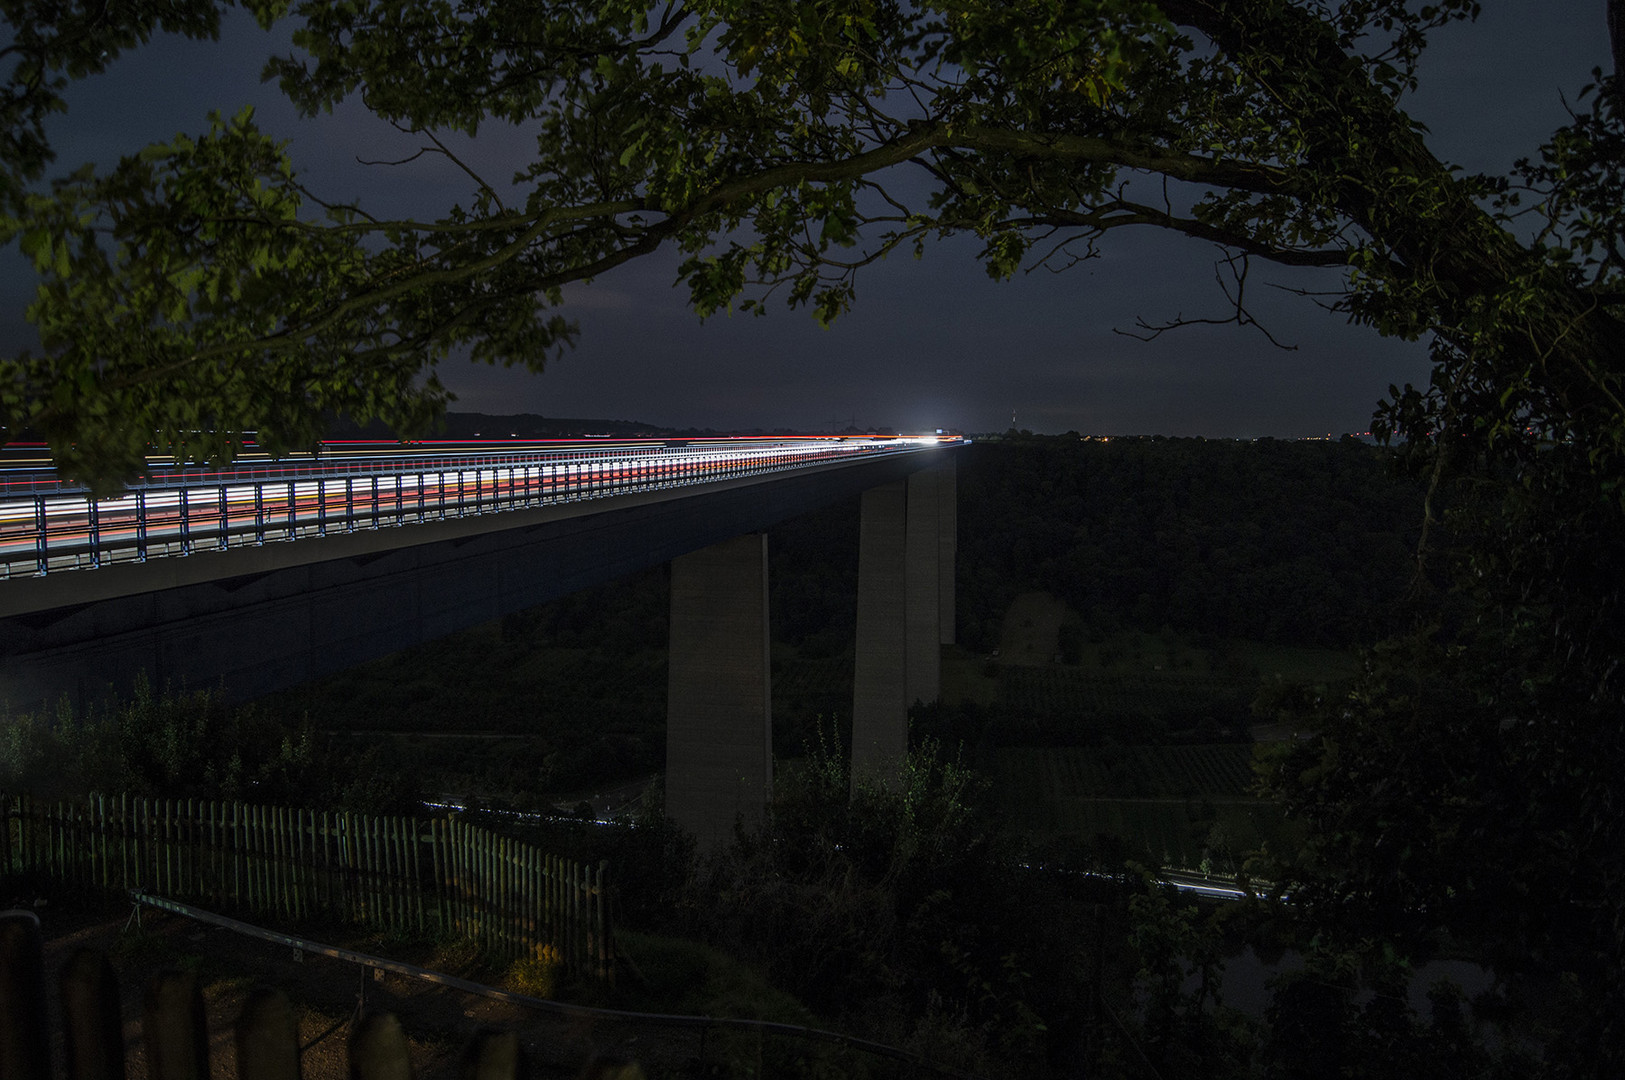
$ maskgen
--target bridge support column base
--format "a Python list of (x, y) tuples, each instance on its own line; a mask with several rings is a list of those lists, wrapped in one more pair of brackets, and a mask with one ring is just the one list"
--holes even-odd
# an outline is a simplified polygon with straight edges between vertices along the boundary
[(732, 838), (737, 821), (749, 830), (760, 826), (770, 794), (772, 769), (767, 557), (766, 534), (756, 533), (737, 537), (676, 558), (671, 564), (671, 615), (668, 687), (668, 728), (665, 799), (667, 816), (696, 836), (702, 851), (723, 846)]
[(907, 749), (907, 688), (908, 660), (905, 562), (907, 513), (907, 481), (896, 481), (867, 490), (862, 494), (859, 545), (859, 570), (852, 725), (851, 781), (854, 791), (860, 784), (876, 782), (886, 784), (895, 780)]
[(947, 466), (916, 472), (905, 479), (868, 490), (862, 496), (851, 775), (854, 789), (863, 782), (895, 783), (908, 746), (908, 709), (915, 703), (932, 703), (940, 698), (941, 646), (953, 642), (954, 568), (956, 553), (956, 478), (951, 462)]

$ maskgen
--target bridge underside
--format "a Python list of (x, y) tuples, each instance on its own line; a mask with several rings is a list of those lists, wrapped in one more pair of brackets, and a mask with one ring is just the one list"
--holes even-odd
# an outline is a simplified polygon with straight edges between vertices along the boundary
[(222, 686), (230, 699), (244, 700), (309, 681), (662, 563), (673, 562), (668, 802), (676, 819), (710, 846), (731, 835), (736, 820), (758, 822), (771, 786), (765, 538), (769, 526), (863, 493), (857, 688), (854, 704), (854, 774), (885, 781), (906, 748), (908, 704), (937, 697), (939, 642), (952, 640), (953, 478), (951, 451), (939, 450), (682, 488), (434, 523), (213, 552), (8, 583), (0, 594), (0, 698), (21, 711), (66, 698), (82, 704), (128, 693), (139, 674), (153, 685)]

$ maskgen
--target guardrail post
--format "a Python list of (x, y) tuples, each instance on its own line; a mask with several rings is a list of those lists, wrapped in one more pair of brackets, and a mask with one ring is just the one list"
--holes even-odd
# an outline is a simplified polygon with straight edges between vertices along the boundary
[(100, 568), (99, 531), (99, 505), (96, 499), (87, 496), (87, 535), (90, 559), (92, 568)]
[(143, 1008), (142, 1031), (147, 1060), (148, 1075), (151, 1080), (208, 1080), (208, 1041), (204, 1005), (195, 974), (176, 970), (156, 974), (147, 989)]
[(42, 938), (38, 917), (29, 911), (13, 910), (0, 913), (0, 1076), (22, 1080), (47, 1080), (51, 1075), (47, 1039)]
[(325, 486), (325, 479), (318, 477), (317, 482), (317, 535), (325, 537), (327, 525)]
[(300, 1080), (299, 1045), (297, 1026), (287, 997), (278, 990), (263, 987), (253, 991), (245, 1002), (235, 1029), (237, 1080)]
[(392, 1013), (374, 1013), (364, 1017), (353, 1029), (348, 1044), (351, 1077), (355, 1080), (411, 1080), (411, 1065), (407, 1041), (398, 1019)]
[(222, 484), (219, 489), (219, 526), (220, 530), (218, 548), (223, 551), (229, 548), (229, 513), (228, 494), (226, 485)]
[(79, 948), (64, 966), (60, 977), (67, 1077), (71, 1080), (124, 1080), (126, 1074), (119, 990), (114, 972), (105, 953), (89, 948)]
[(530, 1072), (515, 1029), (500, 1031), (486, 1029), (478, 1032), (469, 1040), (461, 1056), (458, 1073), (462, 1080), (523, 1080)]
[(35, 518), (37, 575), (46, 575), (48, 568), (48, 542), (47, 519), (44, 498), (40, 496), (34, 496)]
[(146, 562), (148, 551), (148, 531), (146, 505), (146, 492), (139, 489), (136, 493), (136, 532), (137, 562)]
[(345, 476), (345, 518), (346, 532), (355, 532), (354, 510), (353, 476)]
[(178, 490), (179, 533), (182, 555), (190, 555), (193, 549), (190, 530), (188, 489), (183, 487)]
[(287, 499), (288, 513), (287, 517), (288, 539), (297, 539), (297, 501), (296, 482), (290, 479), (287, 483)]
[(254, 483), (255, 543), (262, 546), (265, 540), (264, 535), (264, 510), (263, 485), (259, 483)]

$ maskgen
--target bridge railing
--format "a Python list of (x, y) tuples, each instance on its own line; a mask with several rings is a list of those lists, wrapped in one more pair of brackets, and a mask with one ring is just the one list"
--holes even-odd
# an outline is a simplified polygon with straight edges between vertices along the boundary
[(372, 463), (352, 470), (336, 462), (332, 471), (228, 479), (205, 484), (146, 484), (115, 497), (96, 499), (85, 493), (38, 494), (0, 502), (0, 578), (43, 575), (67, 569), (93, 569), (112, 564), (411, 524), (762, 474), (838, 460), (915, 451), (927, 444), (909, 439), (755, 442), (737, 447), (716, 445), (607, 448), (568, 456), (555, 452), (395, 460), (387, 470)]
[[(373, 450), (351, 451), (338, 444), (318, 455), (302, 452), (280, 460), (243, 459), (222, 468), (183, 466), (157, 467), (138, 483), (142, 489), (197, 487), (315, 477), (365, 476), (414, 469), (433, 471), (455, 461), (466, 468), (536, 463), (557, 460), (599, 460), (612, 457), (656, 454), (685, 445), (687, 441), (645, 440), (569, 446), (526, 444), (514, 448), (471, 451), (467, 449), (421, 449), (404, 446), (397, 452)], [(84, 485), (62, 480), (53, 470), (24, 467), (0, 472), (0, 502), (15, 501), (34, 495), (84, 495)]]

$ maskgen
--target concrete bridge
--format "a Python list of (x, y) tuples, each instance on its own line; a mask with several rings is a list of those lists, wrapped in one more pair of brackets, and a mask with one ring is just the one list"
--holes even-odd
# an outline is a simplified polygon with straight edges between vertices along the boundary
[(223, 685), (229, 697), (243, 700), (319, 677), (664, 562), (672, 563), (666, 810), (708, 846), (730, 837), (736, 821), (759, 823), (772, 783), (766, 528), (845, 498), (862, 498), (852, 759), (854, 781), (891, 778), (907, 747), (907, 708), (938, 697), (940, 646), (954, 637), (955, 480), (953, 440), (756, 441), (617, 445), (572, 452), (492, 453), (454, 458), (333, 461), (209, 477), (169, 476), (116, 499), (92, 500), (76, 492), (12, 492), (0, 514), (0, 695), (14, 709), (30, 709), (64, 696), (85, 703), (129, 688), (139, 672), (154, 684)]

